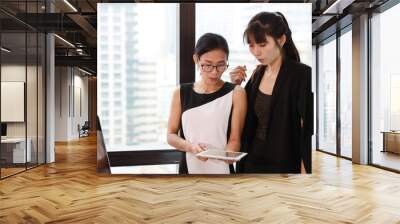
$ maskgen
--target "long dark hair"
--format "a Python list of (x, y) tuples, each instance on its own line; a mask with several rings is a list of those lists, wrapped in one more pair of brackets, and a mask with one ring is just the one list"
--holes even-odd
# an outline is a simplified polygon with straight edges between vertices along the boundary
[(288, 57), (295, 61), (300, 62), (300, 57), (297, 49), (292, 39), (292, 33), (290, 29), (287, 21), (283, 14), (279, 12), (261, 12), (257, 14), (250, 20), (246, 29), (244, 32), (243, 39), (250, 43), (250, 37), (253, 37), (256, 43), (261, 43), (266, 41), (266, 35), (273, 37), (274, 40), (278, 47), (281, 47), (278, 43), (277, 39), (284, 35), (286, 36), (286, 41), (282, 48), (280, 48), (284, 56)]

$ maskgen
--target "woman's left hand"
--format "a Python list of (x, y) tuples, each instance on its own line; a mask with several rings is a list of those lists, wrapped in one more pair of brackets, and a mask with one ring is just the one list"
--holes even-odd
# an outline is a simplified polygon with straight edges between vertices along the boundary
[[(233, 164), (237, 161), (233, 160), (226, 160), (220, 159), (220, 160), (225, 162), (227, 164)], [(231, 150), (226, 150), (224, 151), (231, 152), (236, 152)]]

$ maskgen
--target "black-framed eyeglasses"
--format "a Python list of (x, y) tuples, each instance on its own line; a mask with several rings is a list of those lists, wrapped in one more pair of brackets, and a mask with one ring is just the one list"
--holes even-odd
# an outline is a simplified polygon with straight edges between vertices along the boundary
[(214, 68), (219, 72), (223, 72), (228, 68), (229, 64), (212, 65), (208, 64), (202, 64), (201, 67), (204, 72), (211, 72), (215, 69)]

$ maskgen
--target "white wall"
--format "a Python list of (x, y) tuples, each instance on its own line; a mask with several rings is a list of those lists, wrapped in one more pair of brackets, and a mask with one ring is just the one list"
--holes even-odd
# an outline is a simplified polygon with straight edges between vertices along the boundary
[[(11, 64), (2, 65), (1, 70), (1, 81), (4, 82), (12, 81), (25, 82), (26, 84), (26, 71), (28, 72), (29, 86), (36, 86), (36, 80), (31, 80), (30, 75), (32, 73), (36, 74), (36, 67), (31, 66), (25, 67), (25, 65)], [(36, 111), (37, 104), (36, 103), (36, 88), (27, 88), (27, 103), (30, 108), (27, 112), (27, 119), (29, 123), (28, 126), (28, 137), (30, 137), (29, 134), (34, 132), (36, 137), (36, 123), (37, 117), (36, 113), (32, 113), (32, 111)], [(25, 137), (25, 131), (26, 122), (7, 122), (7, 137)], [(1, 108), (1, 110), (6, 110), (9, 108)], [(34, 121), (34, 124), (31, 123)]]
[[(67, 141), (79, 138), (78, 128), (78, 124), (83, 125), (88, 119), (88, 78), (75, 68), (69, 67), (56, 67), (56, 72), (55, 84), (56, 88), (55, 95), (55, 136), (55, 141)], [(79, 108), (80, 104), (81, 106), (81, 114)]]
[[(24, 82), (26, 86), (26, 105), (23, 101), (22, 112), (27, 116), (25, 121), (19, 122), (5, 122), (7, 125), (7, 137), (12, 138), (24, 138), (26, 135), (29, 140), (29, 146), (31, 149), (32, 161), (35, 162), (38, 157), (40, 163), (44, 163), (45, 143), (44, 136), (45, 132), (44, 128), (45, 124), (44, 107), (44, 93), (45, 93), (43, 80), (44, 76), (41, 66), (31, 65), (25, 66), (25, 64), (11, 63), (1, 65), (1, 82)], [(7, 107), (1, 107), (2, 112), (14, 113), (13, 108)], [(7, 95), (2, 95), (2, 98), (8, 98)], [(4, 94), (3, 89), (2, 92)]]

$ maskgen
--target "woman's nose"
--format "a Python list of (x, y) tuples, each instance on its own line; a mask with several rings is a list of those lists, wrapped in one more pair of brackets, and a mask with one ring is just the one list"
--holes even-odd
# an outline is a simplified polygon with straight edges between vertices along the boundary
[(218, 67), (213, 67), (213, 68), (212, 72), (211, 70), (212, 74), (217, 74), (218, 73), (217, 68)]
[(254, 54), (256, 57), (261, 55), (261, 51), (260, 48), (256, 47), (255, 46), (254, 53)]

